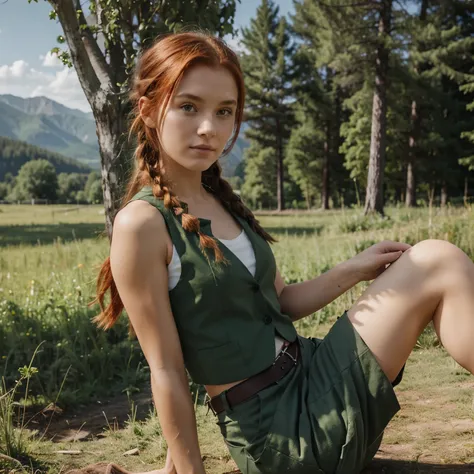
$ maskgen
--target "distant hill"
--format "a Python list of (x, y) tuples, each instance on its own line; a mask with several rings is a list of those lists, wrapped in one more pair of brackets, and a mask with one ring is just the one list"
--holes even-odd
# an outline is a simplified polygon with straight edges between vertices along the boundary
[(10, 95), (0, 95), (0, 135), (32, 144), (78, 160), (98, 170), (100, 161), (98, 143), (95, 128), (95, 122), (91, 120), (90, 115), (78, 110), (70, 109), (50, 99), (43, 97), (36, 97), (26, 99)]
[(24, 142), (14, 140), (4, 137), (0, 137), (0, 181), (3, 181), (6, 173), (10, 173), (13, 175), (17, 175), (20, 168), (27, 162), (34, 159), (46, 159), (54, 166), (58, 174), (62, 172), (69, 173), (75, 172), (80, 173), (89, 173), (93, 170), (86, 165), (70, 158), (65, 157), (57, 153), (34, 146)]
[[(22, 141), (75, 159), (94, 169), (100, 169), (100, 156), (95, 124), (92, 113), (85, 113), (79, 110), (69, 108), (46, 97), (22, 98), (11, 95), (0, 95), (0, 136)], [(245, 123), (230, 155), (221, 159), (224, 176), (228, 177), (233, 176), (236, 168), (243, 158), (243, 150), (250, 145), (244, 138)]]
[(245, 149), (250, 145), (248, 141), (244, 138), (244, 133), (246, 128), (247, 128), (245, 124), (242, 124), (242, 128), (240, 133), (234, 146), (230, 154), (220, 159), (220, 163), (222, 167), (222, 173), (224, 177), (230, 177), (235, 175), (235, 171), (237, 167), (243, 159), (243, 154)]

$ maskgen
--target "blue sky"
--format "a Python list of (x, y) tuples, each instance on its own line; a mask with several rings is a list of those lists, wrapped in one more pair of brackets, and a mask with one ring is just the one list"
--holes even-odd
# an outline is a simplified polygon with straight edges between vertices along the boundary
[[(59, 64), (55, 57), (51, 57), (48, 53), (53, 47), (57, 46), (56, 39), (62, 32), (60, 25), (56, 22), (49, 20), (50, 5), (44, 0), (29, 4), (27, 0), (0, 0), (0, 94), (12, 94), (23, 97), (43, 95), (58, 101), (69, 107), (88, 111), (89, 107), (80, 87), (77, 77), (73, 69), (66, 68)], [(236, 27), (247, 26), (257, 7), (260, 2), (256, 0), (243, 0), (237, 5), (236, 20)], [(285, 15), (293, 11), (293, 0), (274, 0), (280, 6), (280, 13)]]

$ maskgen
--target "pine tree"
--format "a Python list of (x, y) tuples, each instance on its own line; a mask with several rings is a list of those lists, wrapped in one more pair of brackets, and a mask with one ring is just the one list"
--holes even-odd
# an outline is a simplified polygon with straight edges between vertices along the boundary
[(244, 151), (245, 175), (245, 180), (241, 190), (244, 197), (250, 201), (252, 208), (271, 208), (275, 206), (275, 191), (277, 180), (277, 169), (275, 165), (275, 160), (274, 149), (270, 147), (263, 147), (257, 140), (251, 140), (251, 145)]
[[(247, 94), (246, 120), (251, 124), (245, 135), (252, 142), (257, 142), (260, 150), (264, 150), (267, 157), (271, 156), (276, 170), (276, 184), (277, 208), (280, 212), (285, 208), (284, 185), (285, 178), (284, 161), (285, 150), (293, 121), (291, 102), (291, 80), (293, 76), (291, 59), (293, 52), (293, 46), (290, 40), (286, 19), (278, 17), (279, 8), (270, 0), (263, 0), (257, 11), (256, 18), (251, 20), (250, 26), (242, 30), (243, 37), (242, 42), (246, 49), (242, 56), (242, 65), (245, 79)], [(246, 167), (246, 179), (252, 181), (255, 177), (251, 173), (262, 173), (261, 168), (255, 163)], [(248, 152), (247, 159), (253, 159), (260, 154)], [(268, 161), (262, 160), (261, 166)], [(243, 191), (249, 188), (244, 185)]]
[[(351, 113), (364, 114), (364, 123), (370, 123), (370, 145), (368, 151), (356, 141), (367, 141), (367, 136), (359, 138), (351, 144), (340, 149), (347, 154), (351, 145), (355, 148), (348, 159), (354, 164), (354, 158), (364, 161), (361, 155), (362, 150), (368, 154), (368, 166), (365, 212), (376, 212), (383, 213), (383, 186), (386, 158), (388, 98), (391, 73), (390, 65), (397, 64), (399, 52), (402, 48), (403, 37), (400, 33), (400, 20), (406, 17), (402, 2), (395, 3), (391, 0), (359, 1), (342, 3), (338, 0), (307, 0), (317, 6), (321, 18), (319, 22), (326, 29), (324, 35), (331, 40), (325, 40), (329, 46), (331, 66), (335, 71), (336, 81), (345, 94), (352, 96), (356, 95), (352, 101), (352, 106), (357, 105), (357, 109), (351, 108), (350, 102), (345, 104)], [(359, 122), (355, 117), (348, 122), (350, 126), (361, 129)], [(357, 130), (350, 131), (346, 125), (344, 133), (357, 137)], [(368, 103), (363, 105), (362, 98)], [(371, 108), (368, 112), (367, 105)]]
[[(347, 174), (341, 168), (341, 157), (339, 149), (341, 143), (340, 128), (342, 119), (341, 106), (343, 99), (343, 89), (339, 80), (339, 73), (332, 63), (336, 56), (342, 52), (341, 44), (338, 40), (334, 30), (317, 3), (312, 0), (300, 0), (295, 2), (295, 14), (292, 18), (294, 30), (302, 42), (295, 59), (299, 84), (294, 85), (300, 105), (299, 120), (301, 129), (295, 129), (295, 139), (291, 141), (293, 147), (292, 154), (295, 158), (306, 151), (309, 138), (313, 144), (312, 156), (305, 158), (313, 163), (308, 172), (312, 174), (319, 173), (318, 180), (315, 175), (306, 178), (321, 191), (321, 209), (328, 209), (332, 182), (335, 189), (342, 189), (341, 182)], [(310, 125), (314, 126), (313, 137), (310, 137)], [(307, 188), (306, 193), (312, 188)]]
[[(473, 45), (473, 21), (474, 5), (461, 0), (453, 0), (449, 2), (438, 0), (421, 0), (418, 17), (411, 20), (410, 36), (410, 67), (412, 75), (411, 133), (409, 139), (409, 149), (407, 167), (407, 181), (406, 206), (413, 206), (416, 202), (416, 175), (422, 172), (431, 183), (429, 189), (433, 188), (435, 179), (439, 179), (442, 191), (441, 202), (446, 202), (448, 183), (456, 181), (460, 170), (457, 164), (459, 156), (465, 154), (460, 136), (466, 123), (467, 115), (461, 112), (464, 108), (463, 99), (457, 88), (468, 79), (465, 54)], [(441, 151), (446, 149), (446, 155)]]
[(460, 138), (473, 120), (466, 111), (466, 98), (459, 91), (459, 86), (471, 78), (469, 71), (473, 64), (469, 57), (469, 52), (474, 50), (474, 22), (473, 18), (474, 4), (458, 0), (447, 2), (439, 0), (423, 0), (421, 4), (419, 20), (414, 22), (410, 51), (414, 81), (413, 95), (417, 98), (412, 104), (412, 132), (410, 138), (409, 166), (407, 170), (407, 205), (414, 205), (415, 185), (414, 181), (415, 173), (427, 182), (427, 191), (431, 197), (438, 185), (441, 191), (440, 201), (442, 205), (446, 204), (449, 188), (456, 188), (462, 179), (463, 171), (459, 163), (469, 152), (469, 148)]

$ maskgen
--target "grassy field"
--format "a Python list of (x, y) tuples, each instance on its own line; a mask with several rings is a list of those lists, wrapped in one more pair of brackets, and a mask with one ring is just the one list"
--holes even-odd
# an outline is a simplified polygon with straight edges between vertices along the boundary
[[(0, 397), (0, 455), (20, 460), (21, 464), (0, 459), (0, 471), (59, 473), (95, 462), (116, 461), (134, 472), (155, 469), (163, 464), (166, 447), (156, 418), (152, 412), (147, 366), (136, 341), (127, 339), (127, 320), (123, 316), (116, 328), (106, 333), (97, 330), (90, 322), (98, 308), (86, 306), (92, 298), (97, 267), (108, 254), (108, 240), (102, 235), (104, 218), (102, 207), (26, 206), (0, 206), (0, 369), (3, 376), (3, 387)], [(454, 363), (438, 344), (431, 330), (426, 330), (409, 360), (404, 380), (397, 389), (402, 409), (387, 429), (382, 447), (374, 464), (367, 472), (468, 472), (474, 470), (474, 433), (474, 378)], [(274, 250), (280, 271), (288, 283), (310, 279), (383, 238), (413, 243), (428, 238), (440, 238), (453, 242), (474, 259), (474, 209), (449, 208), (443, 209), (387, 209), (388, 220), (360, 218), (360, 210), (351, 210), (258, 216), (264, 227), (279, 240)], [(212, 415), (202, 405), (203, 391), (192, 385), (195, 394), (199, 435), (207, 473), (214, 474), (232, 472), (235, 468), (227, 453)], [(324, 336), (337, 316), (350, 306), (366, 286), (359, 284), (319, 312), (296, 323), (297, 331), (304, 336)], [(24, 428), (11, 429), (10, 418)], [(136, 448), (139, 454), (127, 456), (122, 454)]]

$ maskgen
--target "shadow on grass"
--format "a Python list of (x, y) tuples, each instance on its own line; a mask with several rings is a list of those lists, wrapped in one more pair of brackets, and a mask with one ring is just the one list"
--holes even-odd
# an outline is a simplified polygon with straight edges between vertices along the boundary
[(474, 472), (474, 464), (441, 464), (399, 460), (374, 459), (367, 468), (362, 471), (361, 474), (406, 474), (410, 473), (427, 474), (436, 474), (440, 473), (447, 474), (469, 474)]
[(98, 237), (104, 230), (104, 224), (80, 223), (73, 224), (69, 223), (63, 223), (59, 224), (46, 224), (18, 225), (0, 226), (0, 247), (23, 245), (48, 244), (53, 243), (59, 239), (64, 242)]
[[(4, 458), (0, 453), (0, 472), (5, 472), (12, 473), (19, 472), (17, 473), (26, 472), (47, 472), (50, 467), (48, 464), (34, 457), (25, 455), (19, 456), (15, 458), (16, 462), (10, 461), (6, 458)], [(20, 469), (20, 465), (24, 467)]]

